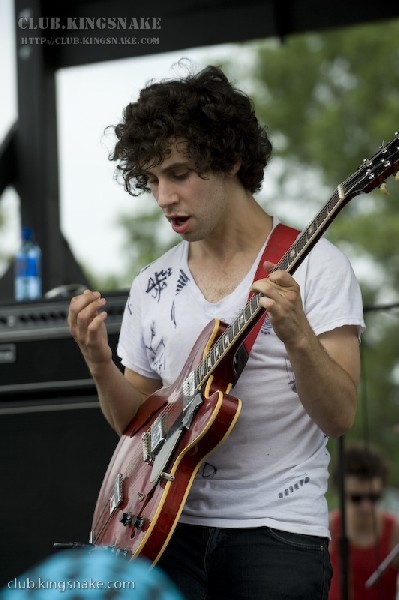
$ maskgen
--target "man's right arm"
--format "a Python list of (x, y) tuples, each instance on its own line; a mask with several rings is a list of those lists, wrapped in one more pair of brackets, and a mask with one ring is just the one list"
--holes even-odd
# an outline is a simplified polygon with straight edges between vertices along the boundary
[(108, 364), (104, 366), (98, 372), (91, 371), (94, 380), (96, 384), (98, 394), (101, 408), (104, 415), (114, 430), (121, 435), (135, 415), (138, 409), (152, 393), (161, 387), (160, 381), (146, 378), (131, 370), (126, 368), (124, 374), (120, 371), (112, 360)]
[(161, 387), (160, 380), (147, 378), (129, 369), (122, 373), (113, 361), (111, 349), (108, 342), (108, 336), (105, 324), (107, 313), (102, 310), (105, 304), (105, 299), (97, 292), (86, 290), (82, 295), (72, 298), (69, 309), (68, 324), (72, 335), (78, 344), (97, 387), (101, 408), (107, 420), (116, 432), (121, 435), (147, 397)]

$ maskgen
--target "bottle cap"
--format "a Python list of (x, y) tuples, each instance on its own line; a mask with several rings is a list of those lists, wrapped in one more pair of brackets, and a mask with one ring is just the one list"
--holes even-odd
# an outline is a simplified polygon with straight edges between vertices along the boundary
[(27, 241), (32, 239), (32, 228), (30, 227), (23, 227), (21, 231), (22, 239), (23, 241)]

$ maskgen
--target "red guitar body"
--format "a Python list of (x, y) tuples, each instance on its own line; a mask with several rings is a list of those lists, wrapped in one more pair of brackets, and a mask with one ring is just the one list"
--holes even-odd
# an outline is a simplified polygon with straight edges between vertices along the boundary
[(154, 481), (154, 465), (144, 460), (142, 436), (171, 403), (178, 406), (182, 398), (182, 385), (185, 378), (203, 359), (214, 341), (223, 331), (226, 325), (213, 320), (203, 331), (190, 354), (178, 379), (173, 385), (159, 390), (147, 399), (121, 437), (113, 455), (102, 484), (94, 513), (91, 534), (91, 542), (96, 545), (109, 546), (122, 550), (130, 557), (143, 555), (155, 564), (162, 554), (175, 528), (195, 475), (205, 457), (226, 438), (234, 426), (240, 412), (241, 402), (227, 393), (231, 385), (225, 382), (235, 380), (228, 365), (224, 361), (209, 379), (201, 396), (201, 400), (188, 428), (183, 429), (162, 473)]

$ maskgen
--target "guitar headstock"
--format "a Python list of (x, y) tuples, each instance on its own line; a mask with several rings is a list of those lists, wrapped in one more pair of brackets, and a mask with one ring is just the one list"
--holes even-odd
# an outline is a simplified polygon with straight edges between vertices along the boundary
[(352, 197), (362, 192), (367, 193), (378, 187), (382, 186), (384, 191), (384, 183), (389, 176), (399, 172), (399, 134), (397, 131), (394, 138), (388, 144), (382, 144), (377, 152), (370, 159), (364, 159), (362, 164), (356, 172), (344, 182), (343, 186), (345, 191), (345, 195)]
[(384, 183), (390, 175), (397, 174), (396, 178), (399, 182), (399, 132), (388, 144), (382, 144), (377, 152), (370, 159), (364, 159), (362, 164), (354, 173), (338, 186), (331, 197), (305, 229), (301, 233), (273, 270), (281, 269), (293, 273), (326, 230), (331, 222), (348, 202), (360, 193), (367, 193), (378, 187), (384, 188)]

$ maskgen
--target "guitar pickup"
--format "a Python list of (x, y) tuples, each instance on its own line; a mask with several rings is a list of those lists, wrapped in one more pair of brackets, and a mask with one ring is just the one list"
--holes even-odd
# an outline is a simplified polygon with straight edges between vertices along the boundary
[(143, 458), (145, 462), (152, 464), (158, 452), (163, 445), (165, 441), (167, 433), (167, 425), (166, 421), (167, 417), (166, 413), (161, 413), (156, 419), (148, 430), (142, 434), (142, 442)]
[(188, 376), (183, 380), (182, 389), (183, 395), (185, 398), (189, 398), (193, 396), (194, 396), (196, 390), (195, 377), (195, 372), (193, 371), (188, 374)]

